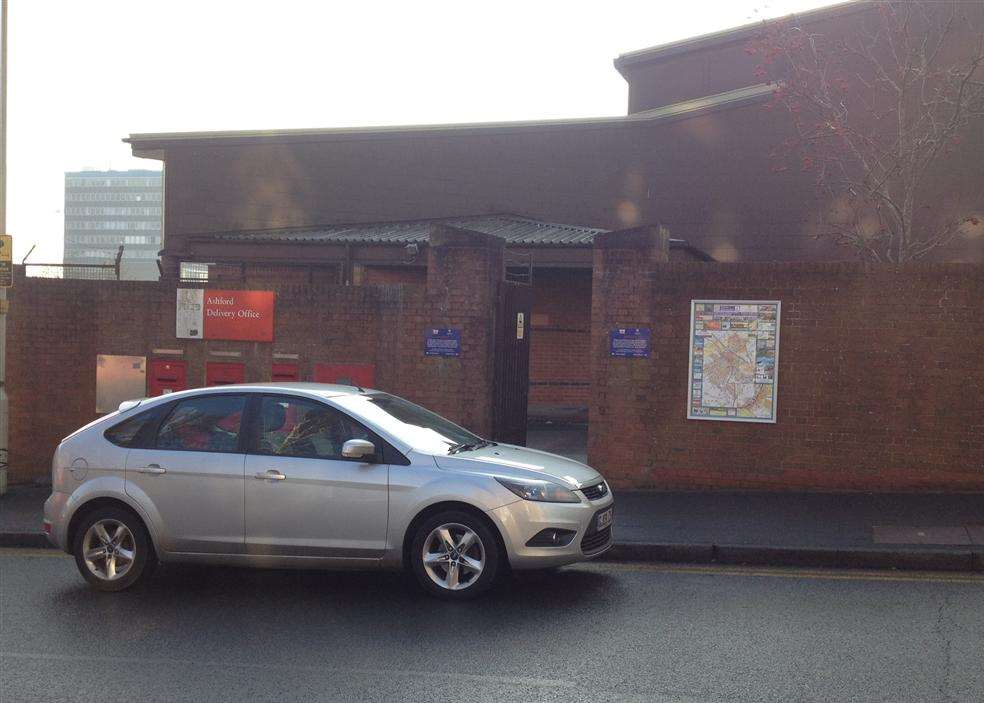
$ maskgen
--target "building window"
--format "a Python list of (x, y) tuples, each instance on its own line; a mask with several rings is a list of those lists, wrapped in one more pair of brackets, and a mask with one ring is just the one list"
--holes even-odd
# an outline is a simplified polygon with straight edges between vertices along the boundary
[(189, 262), (181, 262), (180, 267), (180, 278), (184, 280), (197, 280), (208, 281), (208, 270), (209, 264), (205, 263)]

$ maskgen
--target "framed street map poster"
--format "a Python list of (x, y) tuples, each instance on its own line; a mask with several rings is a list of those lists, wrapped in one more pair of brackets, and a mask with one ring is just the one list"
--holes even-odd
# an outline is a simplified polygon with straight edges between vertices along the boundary
[(776, 419), (777, 379), (781, 303), (777, 301), (744, 301), (692, 300), (691, 306), (689, 381), (687, 419), (774, 423)]

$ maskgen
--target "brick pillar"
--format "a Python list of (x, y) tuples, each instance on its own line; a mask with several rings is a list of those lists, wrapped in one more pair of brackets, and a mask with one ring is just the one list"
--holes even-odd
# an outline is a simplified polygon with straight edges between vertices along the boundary
[[(657, 372), (658, 358), (636, 359), (612, 358), (609, 354), (609, 331), (614, 328), (635, 327), (654, 327), (654, 312), (651, 307), (651, 286), (654, 265), (669, 261), (669, 232), (661, 226), (645, 226), (598, 235), (594, 241), (592, 285), (591, 353), (591, 397), (589, 405), (588, 462), (609, 478), (626, 485), (622, 478), (638, 481), (639, 462), (649, 460), (651, 441), (647, 418), (648, 397), (654, 387), (653, 376)], [(632, 397), (627, 397), (623, 391), (627, 386), (636, 390)]]
[[(404, 348), (421, 362), (415, 366), (419, 381), (413, 385), (419, 389), (415, 399), (485, 437), (491, 432), (494, 370), (494, 329), (500, 286), (503, 279), (504, 243), (502, 239), (486, 234), (439, 225), (431, 228), (427, 257), (426, 303), (421, 315), (404, 328), (407, 336)], [(461, 335), (461, 355), (455, 358), (423, 357), (424, 332), (428, 327), (460, 329)]]
[(160, 257), (162, 279), (172, 281), (178, 281), (180, 278), (180, 268), (181, 256), (166, 254)]
[(503, 277), (504, 241), (492, 235), (440, 225), (433, 225), (430, 231), (427, 257), (427, 287), (429, 296), (448, 308), (454, 307), (458, 310), (486, 310), (493, 306), (497, 296), (499, 284)]

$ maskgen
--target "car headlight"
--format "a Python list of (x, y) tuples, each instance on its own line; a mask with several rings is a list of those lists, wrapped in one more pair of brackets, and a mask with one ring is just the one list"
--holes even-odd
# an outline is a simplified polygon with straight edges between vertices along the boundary
[(581, 502), (579, 497), (571, 490), (553, 482), (543, 480), (495, 478), (498, 482), (513, 493), (525, 500), (544, 502), (575, 503)]

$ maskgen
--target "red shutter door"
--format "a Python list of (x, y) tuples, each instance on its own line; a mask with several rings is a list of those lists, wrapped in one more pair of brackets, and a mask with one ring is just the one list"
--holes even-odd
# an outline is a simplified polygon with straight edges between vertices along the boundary
[(148, 375), (148, 396), (153, 397), (187, 389), (187, 362), (183, 360), (157, 359), (152, 359), (149, 364)]
[(240, 362), (207, 362), (205, 370), (205, 386), (216, 386), (236, 384), (245, 382), (245, 364)]

